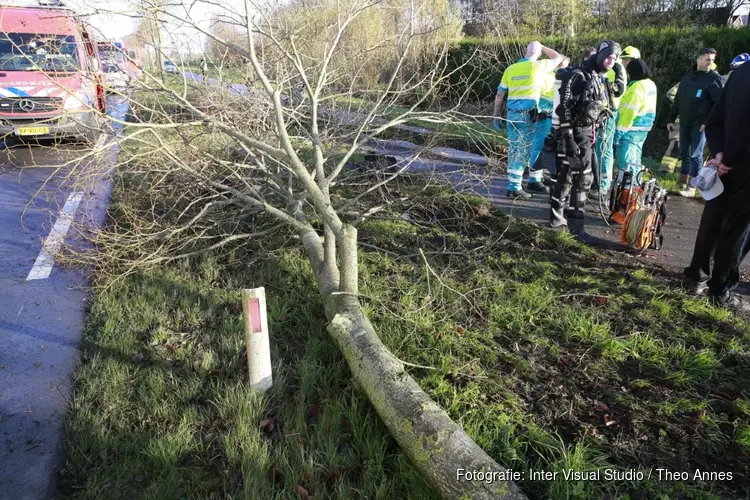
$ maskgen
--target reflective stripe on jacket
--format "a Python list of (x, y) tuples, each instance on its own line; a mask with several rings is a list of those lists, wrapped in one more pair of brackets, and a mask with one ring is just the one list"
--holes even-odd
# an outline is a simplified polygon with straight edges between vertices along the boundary
[(543, 75), (551, 72), (554, 68), (552, 60), (547, 59), (539, 61), (533, 61), (523, 58), (518, 62), (511, 65), (504, 71), (498, 90), (507, 93), (508, 111), (528, 111), (537, 107), (539, 103), (543, 82)]
[(631, 82), (621, 100), (617, 122), (617, 132), (622, 133), (632, 131), (650, 131), (653, 126), (655, 120), (657, 99), (657, 91), (656, 86), (652, 80), (648, 79)]

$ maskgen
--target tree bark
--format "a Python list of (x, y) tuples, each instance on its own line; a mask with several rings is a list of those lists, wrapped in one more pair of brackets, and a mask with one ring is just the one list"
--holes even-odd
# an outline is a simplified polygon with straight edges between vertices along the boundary
[(340, 291), (324, 297), (326, 315), (330, 322), (328, 330), (339, 346), (353, 374), (396, 441), (417, 467), (425, 479), (446, 499), (497, 499), (518, 500), (527, 498), (513, 481), (497, 480), (493, 482), (458, 480), (458, 471), (462, 469), (467, 472), (504, 473), (505, 469), (495, 461), (470, 438), (460, 426), (453, 422), (446, 412), (427, 395), (380, 340), (372, 325), (363, 312), (356, 295), (358, 275), (356, 229), (345, 224), (339, 236), (341, 275)]

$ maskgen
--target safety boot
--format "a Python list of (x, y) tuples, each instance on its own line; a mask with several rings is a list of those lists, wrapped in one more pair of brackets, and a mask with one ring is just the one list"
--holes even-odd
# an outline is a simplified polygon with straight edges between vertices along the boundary
[(687, 188), (688, 185), (689, 175), (680, 173), (678, 179), (677, 185), (676, 187), (678, 191), (680, 191)]
[(558, 208), (554, 208), (550, 207), (550, 219), (549, 226), (553, 228), (557, 228), (567, 226), (567, 221), (565, 217), (565, 211), (563, 207)]
[(550, 188), (545, 185), (541, 182), (536, 182), (532, 183), (528, 183), (526, 190), (532, 193), (550, 194)]
[(568, 219), (583, 220), (584, 218), (584, 212), (581, 208), (576, 208), (572, 210), (568, 210), (566, 213)]
[(524, 200), (529, 200), (532, 198), (532, 194), (527, 192), (521, 188), (516, 191), (508, 191), (505, 197), (515, 200), (519, 199)]
[[(684, 175), (685, 183), (679, 190), (679, 196), (686, 198), (695, 198), (696, 189), (689, 185), (689, 181), (690, 177), (688, 175)], [(681, 177), (682, 179), (682, 174)]]

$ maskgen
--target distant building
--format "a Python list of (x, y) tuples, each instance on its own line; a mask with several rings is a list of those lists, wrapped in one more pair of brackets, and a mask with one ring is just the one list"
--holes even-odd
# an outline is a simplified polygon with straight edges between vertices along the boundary
[(727, 24), (733, 27), (739, 28), (746, 27), (750, 27), (750, 2), (749, 2), (742, 5), (733, 12)]

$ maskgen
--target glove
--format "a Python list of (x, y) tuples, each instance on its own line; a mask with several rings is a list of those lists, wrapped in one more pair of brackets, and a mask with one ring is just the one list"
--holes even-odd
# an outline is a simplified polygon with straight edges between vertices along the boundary
[(580, 153), (580, 149), (575, 141), (572, 133), (568, 133), (564, 135), (565, 147), (565, 152), (568, 157), (578, 157)]
[(502, 127), (502, 119), (500, 118), (494, 118), (493, 123), (493, 127), (496, 129), (500, 130)]

